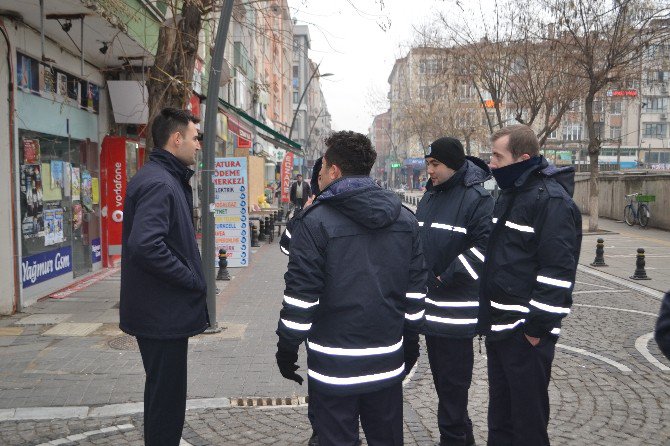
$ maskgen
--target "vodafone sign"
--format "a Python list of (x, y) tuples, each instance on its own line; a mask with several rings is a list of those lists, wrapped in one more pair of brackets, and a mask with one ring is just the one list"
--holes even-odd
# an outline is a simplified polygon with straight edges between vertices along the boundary
[(101, 154), (101, 190), (102, 212), (102, 258), (104, 266), (108, 266), (108, 256), (119, 255), (121, 251), (123, 210), (127, 181), (127, 163), (126, 156), (127, 151), (126, 138), (108, 136), (103, 140)]

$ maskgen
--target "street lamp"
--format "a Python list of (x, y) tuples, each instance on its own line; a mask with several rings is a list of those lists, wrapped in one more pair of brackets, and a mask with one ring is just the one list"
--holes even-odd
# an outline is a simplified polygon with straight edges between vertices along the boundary
[(312, 81), (316, 77), (325, 77), (332, 76), (334, 73), (326, 73), (317, 75), (320, 64), (319, 63), (311, 75), (300, 97), (294, 113), (288, 135), (288, 139), (291, 139), (295, 124), (296, 119), (298, 114), (300, 110), (300, 106), (309, 87)]

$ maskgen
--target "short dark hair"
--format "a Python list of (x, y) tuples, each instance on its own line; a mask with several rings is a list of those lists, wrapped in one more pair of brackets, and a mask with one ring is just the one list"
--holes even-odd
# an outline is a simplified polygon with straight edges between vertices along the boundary
[(504, 127), (496, 131), (491, 137), (491, 141), (492, 143), (505, 136), (509, 135), (509, 139), (507, 148), (514, 157), (517, 158), (524, 154), (532, 156), (530, 157), (539, 155), (540, 147), (537, 137), (533, 130), (528, 125), (518, 124)]
[(341, 131), (333, 133), (324, 140), (327, 149), (324, 155), (325, 161), (328, 166), (337, 165), (344, 176), (357, 175), (369, 175), (377, 156), (376, 151), (372, 148), (371, 141), (364, 135), (351, 131)]
[(177, 131), (184, 132), (191, 121), (195, 124), (200, 123), (200, 119), (194, 116), (187, 110), (183, 110), (167, 107), (162, 109), (154, 119), (151, 126), (151, 130), (154, 146), (163, 149), (170, 135)]

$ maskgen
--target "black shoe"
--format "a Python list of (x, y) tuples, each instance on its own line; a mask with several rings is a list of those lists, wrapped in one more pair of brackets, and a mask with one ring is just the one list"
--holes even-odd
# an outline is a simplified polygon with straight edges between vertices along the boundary
[(313, 431), (311, 436), (308, 442), (308, 446), (319, 446), (319, 444), (318, 435)]

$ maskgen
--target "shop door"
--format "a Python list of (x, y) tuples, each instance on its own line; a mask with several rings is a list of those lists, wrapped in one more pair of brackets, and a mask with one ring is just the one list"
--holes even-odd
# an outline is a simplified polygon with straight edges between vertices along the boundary
[(73, 276), (77, 277), (92, 271), (94, 249), (99, 253), (100, 239), (100, 217), (98, 185), (99, 172), (97, 144), (89, 141), (71, 141), (72, 147), (71, 153), (72, 173), (71, 216), (72, 250)]

